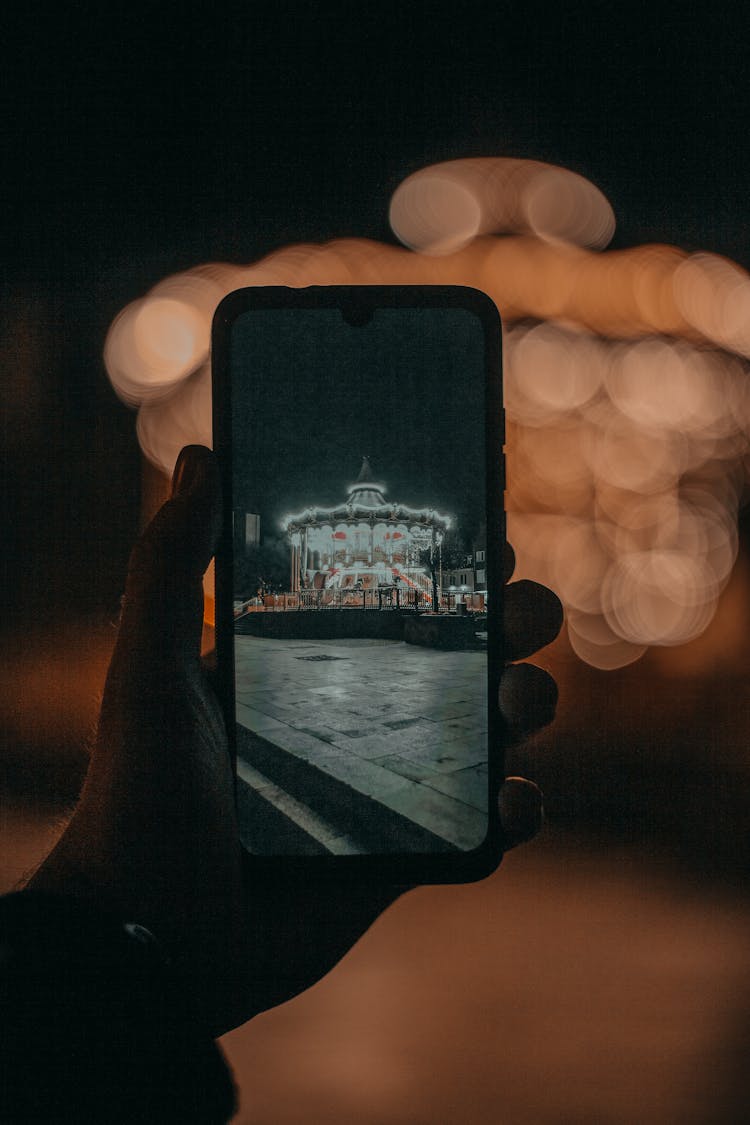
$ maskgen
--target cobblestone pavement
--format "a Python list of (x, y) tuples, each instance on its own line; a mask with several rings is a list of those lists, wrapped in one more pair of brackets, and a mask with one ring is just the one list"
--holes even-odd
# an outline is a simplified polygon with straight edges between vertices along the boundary
[(263, 739), (329, 772), (460, 847), (473, 847), (483, 839), (487, 821), (486, 706), (486, 655), (481, 652), (446, 652), (389, 640), (359, 639), (279, 641), (246, 636), (236, 636), (237, 722)]

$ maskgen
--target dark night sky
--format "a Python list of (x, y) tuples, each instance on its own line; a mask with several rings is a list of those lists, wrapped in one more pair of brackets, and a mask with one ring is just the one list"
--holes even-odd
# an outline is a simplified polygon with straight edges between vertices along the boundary
[[(336, 310), (268, 310), (240, 315), (233, 332), (233, 456), (237, 474), (236, 507), (260, 514), (262, 535), (278, 537), (281, 518), (310, 506), (337, 506), (346, 500), (348, 486), (358, 477), (363, 455), (368, 457), (376, 480), (384, 485), (387, 502), (433, 508), (451, 517), (464, 535), (476, 536), (485, 506), (484, 386), (485, 379), (483, 322), (470, 310), (448, 309), (379, 309), (367, 325), (350, 327)], [(435, 387), (452, 387), (450, 397), (435, 393)]]
[(212, 7), (185, 6), (170, 19), (159, 7), (83, 7), (52, 13), (37, 3), (6, 20), (4, 74), (3, 281), (2, 354), (6, 519), (16, 531), (8, 562), (16, 599), (32, 605), (50, 596), (96, 605), (115, 597), (138, 510), (138, 461), (133, 416), (117, 402), (106, 381), (100, 359), (105, 330), (118, 309), (167, 273), (212, 259), (246, 262), (289, 242), (358, 235), (389, 240), (386, 209), (393, 190), (408, 173), (434, 161), (473, 155), (523, 156), (561, 164), (590, 178), (609, 198), (619, 222), (614, 246), (655, 240), (722, 253), (750, 267), (750, 231), (746, 203), (750, 169), (747, 140), (746, 18), (741, 7), (715, 15), (674, 4), (660, 17), (653, 6), (470, 4), (450, 17), (444, 5), (276, 4), (244, 4), (233, 18)]

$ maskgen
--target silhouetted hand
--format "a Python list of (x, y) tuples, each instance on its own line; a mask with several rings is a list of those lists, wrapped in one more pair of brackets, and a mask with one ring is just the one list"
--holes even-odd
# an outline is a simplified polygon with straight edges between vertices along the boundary
[[(56, 847), (29, 882), (32, 888), (91, 898), (150, 929), (193, 984), (201, 1013), (215, 1036), (312, 985), (337, 962), (380, 913), (408, 887), (342, 885), (331, 882), (255, 883), (243, 868), (234, 807), (233, 781), (222, 716), (199, 659), (203, 601), (201, 580), (217, 541), (221, 516), (218, 471), (213, 455), (200, 445), (183, 449), (174, 472), (172, 496), (148, 527), (132, 552), (118, 637), (106, 683), (95, 747), (78, 808)], [(520, 660), (554, 639), (563, 621), (560, 603), (550, 591), (532, 582), (517, 582), (506, 590), (506, 636), (509, 659)], [(552, 721), (557, 695), (553, 679), (530, 664), (508, 666), (500, 688), (500, 704), (510, 742)], [(499, 796), (499, 812), (506, 849), (534, 835), (542, 822), (541, 793), (531, 782), (507, 779)], [(513, 571), (512, 551), (507, 553), (506, 582)]]

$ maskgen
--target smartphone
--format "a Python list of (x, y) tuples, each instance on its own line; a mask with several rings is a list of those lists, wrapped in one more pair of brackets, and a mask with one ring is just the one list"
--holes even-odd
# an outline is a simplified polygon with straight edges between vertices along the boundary
[(388, 879), (400, 883), (463, 881), (484, 876), (499, 863), (501, 842), (494, 802), (503, 772), (501, 724), (497, 704), (502, 652), (504, 481), (500, 318), (490, 298), (475, 289), (449, 286), (250, 287), (228, 294), (215, 313), (212, 341), (214, 446), (222, 469), (225, 512), (223, 537), (216, 559), (217, 666), (236, 767), (237, 806), (241, 838), (251, 864), (270, 875), (311, 873)]

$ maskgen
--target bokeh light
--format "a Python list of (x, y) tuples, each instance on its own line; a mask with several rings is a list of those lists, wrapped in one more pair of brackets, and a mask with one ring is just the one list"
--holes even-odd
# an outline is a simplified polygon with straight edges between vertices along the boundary
[(164, 397), (198, 366), (208, 355), (210, 318), (196, 306), (170, 297), (153, 295), (131, 303), (117, 318), (110, 329), (105, 345), (105, 362), (115, 387), (125, 402), (136, 404)]
[(581, 659), (603, 670), (634, 662), (651, 646), (677, 646), (698, 636), (710, 624), (738, 553), (737, 514), (745, 498), (750, 437), (750, 278), (738, 265), (715, 255), (655, 244), (602, 253), (615, 231), (612, 209), (598, 188), (574, 173), (535, 161), (484, 158), (439, 164), (414, 173), (394, 192), (390, 212), (391, 227), (406, 249), (357, 238), (286, 247), (249, 266), (211, 263), (167, 278), (122, 311), (110, 327), (105, 348), (106, 369), (120, 398), (139, 408), (137, 432), (144, 455), (168, 477), (181, 447), (190, 441), (211, 445), (210, 328), (214, 308), (227, 292), (246, 285), (453, 284), (482, 288), (495, 301), (503, 318), (508, 470), (508, 527), (517, 557), (516, 576), (542, 581), (557, 591), (565, 606), (570, 644)]
[(451, 161), (419, 170), (401, 184), (392, 197), (389, 217), (392, 229), (405, 245), (426, 254), (447, 254), (465, 245), (478, 234), (528, 231), (544, 239), (557, 239), (583, 246), (605, 247), (611, 239), (615, 228), (614, 216), (608, 201), (594, 185), (575, 173), (536, 161), (504, 158), (481, 158)]
[(689, 324), (707, 338), (726, 348), (745, 356), (750, 356), (750, 276), (737, 265), (716, 255), (700, 253), (691, 256), (675, 271), (674, 288), (677, 305)]

